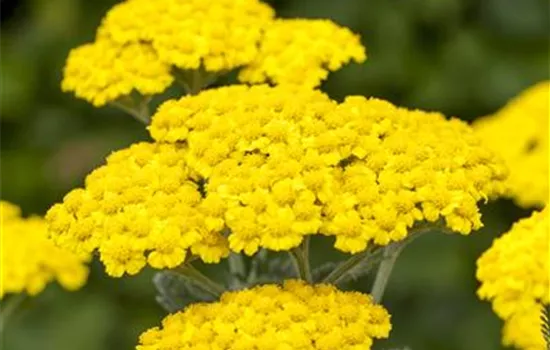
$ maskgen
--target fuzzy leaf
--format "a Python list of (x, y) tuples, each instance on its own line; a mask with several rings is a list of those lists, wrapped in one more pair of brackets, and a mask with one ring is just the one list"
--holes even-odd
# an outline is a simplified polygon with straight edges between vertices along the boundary
[(153, 278), (153, 282), (157, 290), (156, 301), (165, 309), (171, 313), (181, 310), (190, 303), (215, 300), (212, 296), (199, 287), (186, 277), (171, 271), (163, 271), (155, 274)]

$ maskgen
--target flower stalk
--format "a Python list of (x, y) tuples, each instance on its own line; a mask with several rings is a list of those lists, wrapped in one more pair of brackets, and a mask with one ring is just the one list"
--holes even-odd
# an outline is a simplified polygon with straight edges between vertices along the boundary
[(3, 300), (0, 304), (0, 335), (4, 335), (5, 328), (8, 321), (15, 311), (23, 302), (26, 298), (26, 294), (18, 294), (12, 295), (9, 299)]
[(393, 268), (400, 253), (404, 246), (404, 244), (391, 244), (383, 249), (383, 259), (380, 264), (378, 269), (372, 289), (371, 294), (373, 298), (376, 303), (380, 303), (382, 299), (384, 292), (392, 272)]
[(188, 278), (199, 287), (213, 296), (218, 298), (225, 292), (225, 288), (205, 275), (188, 262), (174, 270)]
[(304, 280), (309, 283), (313, 282), (309, 258), (309, 236), (305, 236), (303, 240), (299, 247), (292, 249), (289, 253), (294, 263), (297, 272), (300, 279)]

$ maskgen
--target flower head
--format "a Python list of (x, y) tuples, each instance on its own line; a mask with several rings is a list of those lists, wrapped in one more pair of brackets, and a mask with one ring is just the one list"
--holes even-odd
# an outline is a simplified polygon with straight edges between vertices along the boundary
[(35, 295), (41, 292), (50, 281), (56, 280), (65, 288), (69, 290), (75, 290), (79, 288), (87, 281), (88, 270), (85, 265), (86, 259), (57, 247), (47, 236), (47, 227), (45, 222), (42, 218), (36, 217), (22, 218), (19, 207), (4, 201), (0, 201), (1, 238), (2, 248), (1, 261), (0, 298), (9, 293), (20, 293), (25, 292), (31, 295)]
[(320, 233), (336, 237), (336, 249), (353, 253), (364, 250), (370, 241), (383, 245), (403, 239), (415, 222), (444, 219), (449, 229), (466, 234), (482, 225), (476, 202), (501, 193), (506, 172), (500, 161), (483, 146), (467, 125), (457, 120), (447, 120), (440, 114), (406, 110), (381, 100), (351, 97), (339, 105), (319, 91), (283, 86), (271, 87), (263, 86), (233, 86), (205, 91), (198, 95), (167, 102), (160, 107), (148, 129), (156, 141), (186, 144), (186, 161), (204, 180), (206, 194), (219, 196), (226, 204), (224, 212), (225, 223), (230, 230), (229, 241), (232, 250), (252, 254), (262, 247), (275, 250), (287, 250), (299, 245), (305, 235)]
[(277, 19), (265, 27), (265, 33), (260, 44), (260, 49), (254, 60), (241, 71), (239, 79), (244, 82), (254, 83), (271, 82), (277, 84), (290, 84), (311, 87), (318, 86), (327, 76), (329, 71), (334, 71), (339, 69), (345, 64), (352, 60), (360, 63), (366, 60), (365, 48), (361, 44), (359, 36), (353, 33), (347, 28), (339, 26), (329, 20), (295, 19)]
[(46, 215), (53, 239), (60, 245), (76, 252), (88, 252), (97, 251), (109, 275), (118, 277), (125, 273), (136, 274), (147, 264), (155, 268), (176, 267), (184, 261), (189, 251), (207, 262), (217, 262), (228, 253), (226, 240), (220, 233), (225, 225), (220, 213), (224, 207), (216, 195), (202, 196), (198, 178), (185, 164), (185, 146), (166, 144), (155, 144), (143, 142), (114, 153), (108, 157), (107, 164), (97, 169), (87, 177), (85, 188), (74, 190), (65, 196), (63, 203), (53, 206)]
[(138, 43), (117, 44), (111, 40), (100, 40), (93, 43), (83, 45), (71, 51), (66, 62), (62, 84), (63, 91), (73, 91), (77, 97), (84, 99), (98, 107), (128, 95), (135, 91), (143, 95), (151, 95), (162, 92), (174, 81), (170, 73), (170, 66), (161, 62), (153, 49), (148, 44)]
[(510, 170), (508, 185), (510, 189), (510, 194), (518, 204), (524, 207), (536, 206), (541, 207), (548, 203), (549, 193), (549, 132), (550, 98), (550, 81), (545, 81), (531, 87), (512, 100), (504, 107), (493, 115), (481, 119), (474, 124), (475, 129), (491, 148), (505, 160)]
[[(521, 220), (514, 225), (511, 230), (495, 240), (492, 246), (477, 260), (477, 277), (481, 284), (477, 295), (482, 299), (490, 300), (494, 310), (498, 316), (505, 320), (504, 337), (505, 344), (518, 346), (523, 349), (544, 349), (540, 321), (542, 305), (550, 305), (550, 253), (548, 249), (548, 243), (550, 239), (550, 222), (548, 216), (548, 208), (540, 212), (536, 212), (529, 218)], [(536, 328), (537, 332), (532, 329)]]
[(107, 37), (121, 44), (132, 42), (146, 42), (151, 44), (161, 61), (183, 69), (197, 69), (202, 66), (206, 71), (227, 71), (249, 63), (256, 56), (263, 27), (272, 20), (274, 12), (268, 5), (256, 0), (215, 0), (211, 1), (195, 0), (154, 0), (128, 0), (110, 9), (98, 30), (98, 38)]
[(163, 320), (162, 328), (152, 328), (141, 335), (137, 350), (192, 349), (230, 348), (235, 350), (254, 349), (274, 350), (279, 349), (370, 349), (374, 339), (388, 337), (391, 327), (389, 313), (381, 306), (374, 304), (371, 297), (357, 292), (341, 292), (331, 285), (308, 285), (301, 281), (289, 280), (282, 287), (275, 285), (265, 285), (246, 290), (224, 293), (219, 302), (193, 304), (182, 311), (167, 317)]

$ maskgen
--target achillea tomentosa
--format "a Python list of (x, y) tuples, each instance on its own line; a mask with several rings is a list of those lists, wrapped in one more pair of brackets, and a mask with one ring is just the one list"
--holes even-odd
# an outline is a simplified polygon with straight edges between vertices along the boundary
[(251, 289), (224, 293), (219, 302), (192, 304), (183, 311), (166, 317), (161, 328), (150, 329), (141, 335), (138, 350), (199, 349), (230, 349), (235, 350), (256, 349), (269, 350), (284, 349), (361, 350), (370, 349), (374, 338), (387, 338), (391, 328), (389, 313), (381, 306), (375, 305), (369, 296), (356, 292), (341, 292), (331, 285), (308, 285), (302, 281), (288, 280), (282, 287), (275, 285), (258, 286)]
[(156, 268), (175, 267), (184, 261), (188, 250), (208, 262), (217, 262), (231, 250), (252, 255), (261, 247), (281, 251), (297, 247), (306, 235), (322, 234), (336, 237), (335, 247), (345, 252), (355, 253), (365, 250), (369, 242), (384, 245), (404, 239), (415, 222), (444, 220), (449, 229), (465, 234), (481, 226), (477, 202), (500, 193), (505, 170), (492, 153), (482, 147), (467, 125), (457, 120), (448, 121), (440, 114), (405, 110), (382, 100), (351, 97), (339, 105), (318, 90), (261, 86), (234, 86), (204, 91), (198, 95), (166, 102), (154, 117), (149, 131), (158, 144), (143, 143), (111, 155), (105, 166), (92, 173), (86, 181), (86, 188), (69, 193), (62, 204), (54, 206), (47, 215), (55, 241), (67, 248), (89, 252), (98, 249), (110, 275), (135, 274), (147, 263)]
[(510, 170), (510, 174), (508, 182), (509, 194), (520, 205), (524, 207), (542, 207), (548, 203), (549, 193), (549, 126), (550, 104), (550, 81), (545, 81), (531, 87), (512, 100), (504, 107), (493, 115), (481, 119), (474, 124), (474, 128), (490, 147), (505, 160)]
[(30, 295), (35, 295), (41, 292), (51, 281), (56, 280), (65, 288), (69, 290), (75, 290), (79, 288), (87, 281), (88, 270), (84, 263), (89, 259), (80, 257), (71, 252), (66, 251), (56, 246), (47, 237), (47, 224), (42, 218), (36, 217), (22, 218), (19, 207), (4, 201), (0, 201), (1, 230), (0, 231), (2, 248), (0, 270), (0, 299), (6, 294), (26, 292)]
[(505, 322), (503, 333), (503, 341), (505, 345), (512, 346), (528, 350), (541, 350), (546, 349), (541, 329), (542, 306), (550, 304), (550, 255), (548, 244), (550, 240), (550, 222), (548, 216), (548, 208), (540, 212), (536, 212), (529, 218), (520, 220), (506, 233), (495, 240), (493, 244), (479, 259), (477, 263), (477, 277), (481, 283), (478, 293), (480, 298), (490, 300), (494, 310)]
[[(366, 57), (358, 36), (328, 20), (297, 20), (273, 19), (274, 11), (268, 5), (256, 0), (215, 0), (206, 2), (201, 0), (127, 0), (111, 8), (98, 29), (95, 42), (74, 49), (67, 59), (62, 86), (64, 91), (73, 91), (77, 97), (85, 99), (99, 107), (136, 91), (143, 95), (151, 95), (163, 92), (171, 83), (173, 79), (170, 75), (175, 68), (186, 71), (200, 69), (212, 73), (221, 73), (250, 65), (239, 77), (245, 82), (262, 82), (268, 80), (275, 83), (318, 85), (326, 76), (328, 72), (336, 70), (352, 59), (358, 62), (364, 61)], [(275, 54), (282, 46), (286, 48), (283, 52)]]

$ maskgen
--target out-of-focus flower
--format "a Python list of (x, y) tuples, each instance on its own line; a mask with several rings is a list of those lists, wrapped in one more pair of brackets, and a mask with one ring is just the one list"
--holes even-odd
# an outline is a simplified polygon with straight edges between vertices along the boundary
[(387, 338), (391, 329), (390, 317), (387, 311), (381, 306), (374, 304), (371, 297), (357, 292), (343, 292), (330, 285), (308, 285), (301, 281), (289, 280), (282, 287), (275, 285), (265, 285), (246, 290), (224, 293), (219, 302), (192, 304), (182, 311), (167, 317), (163, 320), (162, 328), (152, 328), (141, 335), (138, 350), (198, 349), (229, 348), (236, 350), (253, 349), (273, 350), (278, 349), (348, 349), (361, 350), (370, 349), (374, 339)]
[(550, 81), (545, 81), (537, 84), (523, 92), (495, 114), (481, 119), (474, 124), (475, 130), (495, 152), (504, 158), (510, 170), (508, 185), (510, 189), (510, 194), (518, 204), (524, 207), (543, 207), (549, 200), (549, 126), (550, 104)]
[(260, 44), (260, 49), (254, 60), (240, 72), (239, 79), (244, 82), (254, 83), (271, 82), (275, 84), (290, 84), (311, 87), (316, 87), (328, 76), (328, 72), (338, 70), (346, 63), (352, 60), (360, 63), (366, 60), (365, 49), (361, 43), (359, 36), (353, 33), (347, 28), (339, 26), (329, 20), (293, 19), (277, 19), (267, 26)]
[(185, 144), (187, 148), (186, 162), (204, 180), (206, 193), (220, 198), (226, 205), (224, 213), (225, 223), (230, 230), (229, 241), (231, 250), (253, 254), (261, 247), (276, 250), (287, 250), (299, 245), (305, 235), (320, 233), (336, 237), (335, 247), (346, 252), (356, 253), (364, 250), (370, 241), (382, 245), (405, 238), (413, 223), (425, 220), (433, 222), (443, 217), (448, 228), (466, 234), (482, 226), (477, 202), (502, 193), (506, 170), (466, 124), (454, 119), (448, 121), (441, 114), (406, 110), (381, 100), (351, 97), (339, 105), (319, 91), (285, 86), (232, 86), (205, 91), (197, 95), (167, 102), (160, 107), (149, 128), (152, 137), (158, 141)]
[(173, 268), (184, 262), (189, 251), (198, 256), (205, 262), (217, 262), (228, 254), (227, 241), (220, 233), (224, 226), (223, 213), (226, 204), (215, 194), (202, 197), (198, 178), (185, 164), (186, 146), (148, 143), (143, 142), (114, 153), (108, 157), (107, 164), (97, 169), (87, 177), (85, 188), (71, 191), (64, 199), (63, 203), (54, 205), (46, 215), (53, 239), (61, 246), (73, 251), (86, 253), (97, 251), (109, 275), (118, 277), (125, 273), (136, 274), (147, 264), (155, 268)]
[(4, 201), (0, 201), (1, 238), (0, 297), (10, 293), (27, 293), (32, 296), (40, 293), (48, 284), (54, 280), (58, 281), (67, 290), (77, 290), (85, 284), (88, 274), (88, 269), (85, 264), (89, 257), (81, 257), (57, 247), (47, 236), (47, 226), (44, 220), (39, 217), (22, 218), (19, 207)]
[(550, 253), (549, 249), (550, 235), (550, 223), (548, 217), (548, 208), (540, 212), (536, 212), (529, 218), (520, 220), (507, 233), (496, 239), (491, 247), (477, 261), (477, 278), (482, 283), (477, 293), (481, 299), (491, 300), (495, 313), (505, 321), (503, 340), (506, 345), (513, 345), (521, 349), (534, 350), (544, 350), (545, 346), (541, 330), (541, 314), (542, 306), (550, 304)]

